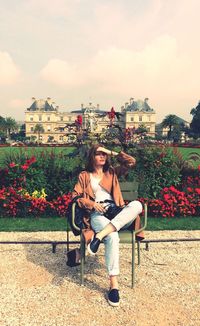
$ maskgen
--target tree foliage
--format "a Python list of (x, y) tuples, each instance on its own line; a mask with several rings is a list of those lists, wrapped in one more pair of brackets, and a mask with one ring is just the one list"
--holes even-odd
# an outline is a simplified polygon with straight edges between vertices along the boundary
[(37, 123), (35, 126), (34, 130), (34, 134), (35, 132), (38, 136), (38, 141), (40, 141), (40, 137), (41, 133), (45, 132), (44, 131), (44, 129), (42, 125), (42, 124)]
[(194, 107), (191, 111), (190, 114), (192, 114), (193, 118), (191, 123), (190, 126), (190, 130), (191, 136), (196, 139), (200, 137), (200, 100), (198, 104), (195, 109)]
[(167, 136), (168, 139), (173, 141), (176, 142), (180, 141), (181, 137), (183, 131), (185, 131), (185, 125), (182, 119), (175, 115), (171, 115), (171, 114), (165, 117), (161, 124), (163, 128), (169, 128), (169, 130)]

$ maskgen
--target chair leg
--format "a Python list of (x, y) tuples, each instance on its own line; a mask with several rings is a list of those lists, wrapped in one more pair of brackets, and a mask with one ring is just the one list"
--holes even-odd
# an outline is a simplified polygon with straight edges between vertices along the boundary
[(67, 222), (67, 253), (69, 250), (69, 232), (68, 225), (69, 227), (68, 222), (67, 220)]
[(134, 287), (135, 279), (135, 234), (136, 233), (132, 232), (132, 281), (131, 285), (132, 285), (131, 287), (133, 288)]
[(140, 265), (140, 241), (137, 241), (137, 249), (138, 261), (138, 265)]
[(85, 284), (84, 283), (84, 271), (85, 255), (85, 241), (83, 236), (81, 234), (80, 239), (80, 246), (81, 262), (81, 266), (80, 264), (81, 271), (80, 269), (81, 275), (81, 285)]

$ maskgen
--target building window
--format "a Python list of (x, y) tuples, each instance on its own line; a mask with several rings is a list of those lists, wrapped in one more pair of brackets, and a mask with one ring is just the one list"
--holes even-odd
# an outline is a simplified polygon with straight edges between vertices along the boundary
[(50, 121), (50, 116), (48, 116), (47, 119), (47, 121)]
[(47, 131), (51, 131), (51, 126), (49, 124), (47, 127)]
[(31, 133), (32, 132), (34, 131), (34, 127), (31, 126), (30, 129)]
[(150, 122), (151, 120), (151, 116), (149, 114), (148, 119)]
[(59, 136), (59, 140), (62, 141), (63, 141), (63, 136)]
[(39, 115), (39, 121), (42, 121), (42, 117), (43, 116)]
[(72, 121), (72, 119), (73, 118), (69, 117), (69, 121)]
[(139, 116), (139, 121), (142, 122), (142, 116)]
[(60, 121), (63, 121), (63, 116), (61, 116), (60, 119)]
[(147, 129), (147, 132), (150, 132), (150, 127), (145, 128)]
[(132, 123), (134, 121), (134, 117), (131, 117), (130, 120)]
[(105, 132), (105, 128), (102, 128), (102, 132)]
[(30, 121), (33, 121), (33, 116), (31, 116), (30, 119)]

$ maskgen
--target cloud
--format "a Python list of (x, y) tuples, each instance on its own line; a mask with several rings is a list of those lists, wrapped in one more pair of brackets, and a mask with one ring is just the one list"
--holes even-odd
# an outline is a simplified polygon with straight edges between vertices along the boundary
[(79, 70), (76, 64), (71, 64), (63, 60), (57, 59), (51, 59), (43, 69), (41, 70), (40, 75), (42, 79), (49, 82), (61, 87), (65, 87), (67, 86), (71, 87), (80, 85), (82, 82), (81, 78), (79, 76)]
[(199, 62), (196, 60), (191, 61), (189, 56), (184, 53), (179, 51), (179, 44), (175, 38), (167, 34), (155, 38), (140, 50), (135, 50), (126, 48), (110, 47), (106, 49), (98, 51), (93, 57), (85, 59), (78, 63), (72, 64), (66, 60), (53, 59), (49, 61), (40, 74), (42, 78), (59, 88), (74, 92), (80, 97), (80, 94), (90, 94), (97, 100), (111, 105), (114, 98), (114, 105), (117, 103), (119, 109), (131, 96), (136, 99), (150, 97), (150, 103), (156, 110), (159, 109), (158, 116), (159, 120), (164, 113), (160, 111), (162, 110), (167, 113), (173, 110), (181, 116), (182, 108), (187, 109), (189, 115), (190, 104), (195, 98), (194, 94), (198, 92), (198, 74), (196, 73)]
[(13, 84), (17, 82), (21, 79), (21, 72), (19, 68), (14, 62), (12, 58), (9, 53), (0, 51), (0, 85), (9, 85)]
[(8, 104), (9, 107), (13, 109), (23, 109), (27, 107), (28, 107), (30, 100), (16, 98), (11, 100), (10, 101)]
[(58, 0), (54, 1), (44, 0), (29, 0), (24, 3), (24, 9), (28, 11), (31, 11), (32, 14), (44, 16), (56, 17), (60, 16), (61, 17), (71, 15), (74, 11), (77, 5), (79, 4), (80, 0)]
[(51, 59), (41, 71), (40, 76), (45, 80), (56, 85), (63, 87), (76, 88), (81, 86), (95, 87), (99, 88), (99, 92), (106, 91), (119, 92), (125, 95), (135, 92), (140, 92), (146, 88), (153, 91), (155, 84), (162, 83), (162, 77), (164, 84), (181, 70), (186, 64), (184, 57), (179, 56), (176, 40), (168, 35), (164, 35), (161, 37), (157, 38), (140, 51), (112, 47), (99, 51), (90, 59), (81, 62), (77, 64), (71, 64), (67, 61), (56, 59)]

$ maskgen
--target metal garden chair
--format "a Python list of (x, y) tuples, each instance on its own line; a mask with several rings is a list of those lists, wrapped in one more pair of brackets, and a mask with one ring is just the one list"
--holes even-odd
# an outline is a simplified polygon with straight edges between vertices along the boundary
[[(138, 234), (146, 228), (147, 224), (147, 206), (145, 203), (144, 208), (144, 218), (143, 225), (140, 229), (136, 230), (135, 231), (134, 226), (131, 228), (124, 230), (120, 230), (119, 233), (120, 239), (120, 243), (131, 243), (132, 245), (132, 267), (131, 271), (132, 275), (131, 280), (131, 285), (132, 289), (134, 287), (135, 279), (135, 261), (136, 241), (137, 243), (137, 249), (138, 265), (140, 265), (140, 242), (137, 238), (137, 234)], [(121, 181), (120, 186), (124, 200), (127, 201), (131, 201), (137, 198), (138, 183), (136, 182), (122, 182)], [(80, 273), (81, 278), (80, 280), (82, 285), (84, 282), (84, 274), (85, 254), (86, 248), (85, 239), (83, 234), (81, 231), (80, 238), (80, 248), (81, 258)], [(72, 222), (75, 228), (80, 231), (77, 227), (74, 222), (75, 218), (75, 207), (76, 203), (74, 203), (72, 209)], [(69, 242), (69, 232), (67, 231), (68, 232), (67, 236)]]

